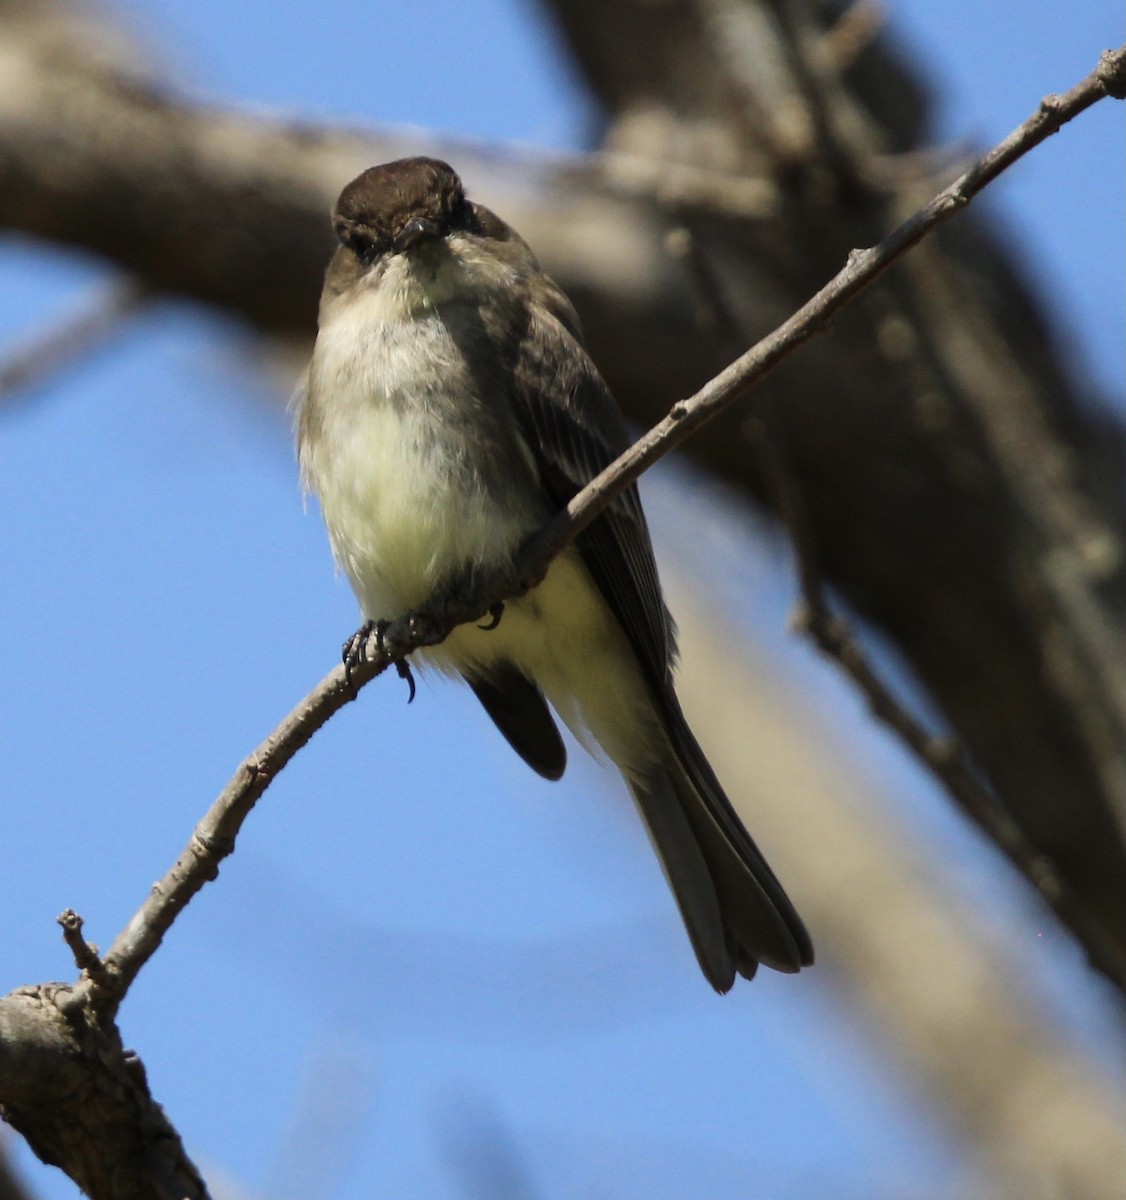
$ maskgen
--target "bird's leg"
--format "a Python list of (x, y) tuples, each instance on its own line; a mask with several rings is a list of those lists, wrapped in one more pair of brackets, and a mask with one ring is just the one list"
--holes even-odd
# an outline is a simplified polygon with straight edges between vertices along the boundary
[[(488, 581), (487, 576), (483, 580), (481, 569), (468, 564), (462, 570), (455, 572), (449, 580), (443, 594), (445, 610), (463, 611), (466, 606), (475, 604), (481, 596), (482, 588)], [(497, 628), (505, 610), (505, 601), (498, 601), (488, 607), (488, 620), (476, 627), (489, 632)]]
[[(342, 656), (346, 681), (354, 699), (359, 694), (352, 680), (352, 673), (365, 658), (369, 642), (374, 637), (377, 650), (382, 653), (385, 649), (384, 636), (391, 623), (386, 620), (368, 620), (342, 644)], [(414, 700), (416, 693), (416, 685), (408, 662), (404, 658), (395, 663), (397, 674), (409, 684), (408, 704)]]

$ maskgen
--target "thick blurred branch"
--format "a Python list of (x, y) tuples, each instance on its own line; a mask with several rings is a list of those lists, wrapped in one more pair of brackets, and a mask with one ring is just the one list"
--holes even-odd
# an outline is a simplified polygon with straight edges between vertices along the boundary
[[(986, 222), (969, 216), (930, 240), (837, 320), (832, 334), (789, 363), (762, 389), (758, 406), (800, 484), (819, 564), (857, 609), (879, 626), (914, 669), (1004, 810), (1120, 948), (1126, 947), (1126, 575), (1122, 429), (1084, 405), (1014, 264)], [(748, 337), (812, 292), (854, 244), (869, 244), (919, 204), (927, 184), (917, 152), (925, 121), (919, 90), (882, 37), (845, 62), (832, 53), (834, 8), (807, 0), (710, 0), (650, 6), (601, 5), (595, 0), (555, 0), (552, 9), (609, 117), (604, 144), (631, 155), (753, 175), (774, 198), (773, 219), (739, 224), (695, 211), (687, 224)], [(691, 450), (713, 470), (744, 489), (767, 490), (754, 466), (745, 417), (733, 414), (702, 431)], [(612, 382), (634, 413), (659, 411), (666, 395), (655, 375), (677, 368), (650, 342), (654, 371), (647, 388), (635, 374)], [(595, 352), (613, 370), (612, 349)]]

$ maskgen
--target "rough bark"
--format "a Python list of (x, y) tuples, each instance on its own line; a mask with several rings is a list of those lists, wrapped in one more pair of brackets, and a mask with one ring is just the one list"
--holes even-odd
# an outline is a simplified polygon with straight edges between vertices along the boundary
[(94, 1021), (90, 1007), (75, 1001), (71, 989), (60, 983), (18, 989), (0, 1000), (0, 1113), (44, 1162), (62, 1167), (86, 1195), (96, 1200), (207, 1200), (207, 1191), (178, 1136), (151, 1095), (140, 1060), (123, 1046), (115, 1026)]

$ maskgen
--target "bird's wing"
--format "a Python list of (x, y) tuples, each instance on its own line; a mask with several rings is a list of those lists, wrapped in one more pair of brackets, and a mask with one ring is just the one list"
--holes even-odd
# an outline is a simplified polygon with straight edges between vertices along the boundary
[[(552, 288), (548, 302), (530, 306), (530, 327), (521, 341), (511, 397), (523, 434), (539, 469), (543, 485), (555, 507), (561, 508), (630, 444), (620, 411), (578, 336), (577, 319), (563, 294)], [(627, 635), (651, 686), (658, 695), (667, 687), (674, 650), (674, 628), (662, 598), (649, 534), (636, 488), (630, 486), (576, 539), (576, 546), (599, 589)]]
[(557, 780), (562, 776), (566, 763), (566, 749), (541, 690), (513, 664), (493, 663), (486, 675), (465, 674), (466, 679), (487, 713), (512, 747), (532, 769), (546, 779)]

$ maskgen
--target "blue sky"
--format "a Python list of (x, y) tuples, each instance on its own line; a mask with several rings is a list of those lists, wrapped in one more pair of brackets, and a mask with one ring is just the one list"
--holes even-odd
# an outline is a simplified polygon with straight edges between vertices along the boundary
[[(768, 974), (720, 1002), (704, 986), (618, 782), (576, 752), (563, 785), (538, 782), (489, 730), (469, 695), (430, 685), (408, 711), (399, 681), (387, 678), (342, 713), (271, 789), (218, 883), (196, 900), (142, 976), (121, 1013), (125, 1040), (144, 1056), (154, 1088), (204, 1169), (271, 1197), (427, 1196), (433, 1200), (495, 1193), (561, 1196), (954, 1196), (934, 1179), (958, 1174), (960, 1159), (815, 970), (797, 981)], [(72, 974), (53, 919), (68, 904), (85, 915), (90, 939), (107, 944), (186, 840), (191, 826), (243, 756), (330, 667), (357, 611), (334, 571), (316, 511), (304, 512), (276, 382), (256, 373), (254, 344), (210, 313), (163, 304), (75, 371), (1, 414), (0, 461), (7, 492), (0, 542), (8, 583), (0, 594), (0, 774), (8, 793), (3, 851), (0, 989)], [(403, 124), (457, 135), (560, 149), (581, 147), (593, 113), (533, 5), (516, 0), (357, 6), (138, 0), (121, 10), (191, 89), (219, 100), (361, 125)], [(1120, 405), (1123, 375), (1122, 109), (1104, 103), (1011, 172), (989, 203), (1031, 273), (1050, 289), (1077, 357)], [(1123, 33), (1108, 7), (1032, 3), (911, 0), (889, 7), (893, 24), (932, 71), (940, 92), (938, 138), (986, 144), (1009, 132), (1046, 93), (1075, 83)], [(0, 330), (13, 339), (64, 309), (107, 274), (97, 265), (10, 239), (0, 243)], [(783, 563), (766, 555), (750, 621), (820, 705), (860, 737), (868, 728), (852, 697), (783, 630), (789, 587)], [(965, 885), (1018, 912), (1023, 902), (894, 749), (873, 735), (862, 750), (872, 770), (901, 781), (913, 820), (982, 877)], [(1098, 1046), (1112, 1016), (1061, 945), (1042, 964), (1045, 994), (1064, 994), (1074, 1031)], [(42, 1197), (73, 1196), (72, 1186), (23, 1157)], [(475, 1162), (471, 1148), (487, 1130), (510, 1159)], [(652, 500), (658, 529), (677, 540), (659, 484)]]

